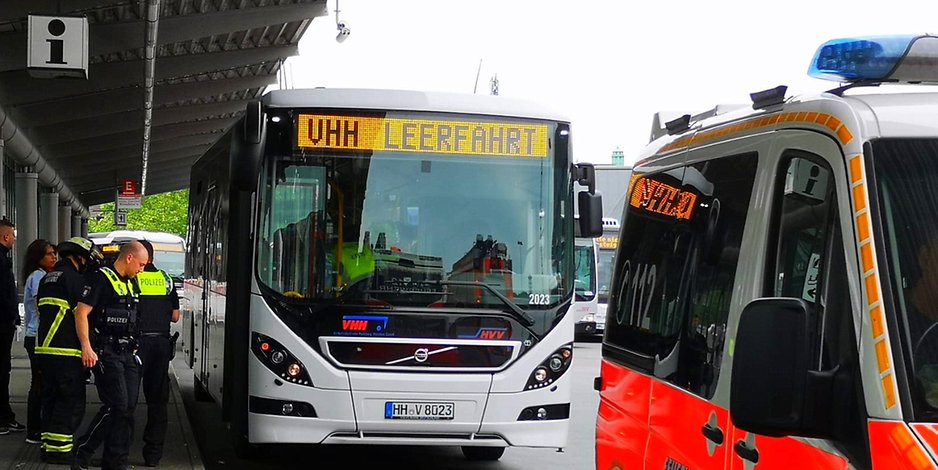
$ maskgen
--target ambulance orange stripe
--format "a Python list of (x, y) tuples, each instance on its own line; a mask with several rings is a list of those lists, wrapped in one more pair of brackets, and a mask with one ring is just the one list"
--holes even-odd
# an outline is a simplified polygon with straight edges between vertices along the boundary
[(847, 145), (853, 138), (852, 134), (846, 126), (842, 126), (837, 130), (837, 134), (840, 140), (843, 145)]
[(875, 273), (867, 276), (865, 280), (868, 296), (868, 300), (869, 304), (873, 304), (879, 301), (880, 297), (878, 287), (878, 278)]
[(880, 375), (885, 372), (889, 369), (889, 361), (887, 345), (885, 340), (879, 340), (875, 345), (876, 352)]
[(881, 379), (883, 389), (885, 393), (885, 398), (884, 396), (886, 410), (896, 406), (895, 383), (894, 376), (890, 373)]
[(853, 137), (851, 132), (840, 120), (833, 116), (825, 113), (811, 112), (788, 112), (766, 116), (754, 117), (741, 122), (733, 123), (691, 135), (681, 137), (659, 149), (655, 154), (660, 154), (699, 143), (717, 140), (730, 135), (771, 126), (784, 122), (796, 122), (820, 125), (826, 127), (836, 134), (841, 143), (845, 145), (851, 141)]
[(859, 241), (861, 243), (865, 242), (869, 239), (870, 233), (870, 225), (869, 218), (868, 214), (864, 212), (858, 215), (857, 218)]
[(861, 181), (862, 175), (861, 171), (862, 167), (862, 161), (860, 156), (856, 156), (850, 160), (850, 169), (851, 183), (855, 184)]
[[(892, 372), (889, 342), (885, 327), (885, 321), (881, 307), (879, 281), (872, 244), (872, 228), (868, 208), (866, 188), (861, 155), (855, 155), (848, 160), (849, 168), (849, 176), (853, 187), (852, 192), (853, 202), (862, 271), (867, 298), (868, 313), (870, 317), (875, 353), (883, 394), (884, 405), (887, 410), (897, 405), (895, 377)], [(837, 127), (838, 137), (845, 143), (852, 139), (852, 134), (841, 123), (831, 120), (826, 124), (830, 127)]]
[(866, 208), (866, 204), (865, 189), (863, 185), (858, 185), (853, 188), (853, 192), (855, 207), (855, 212), (860, 212)]
[(876, 306), (870, 313), (871, 319), (871, 324), (874, 338), (877, 338), (883, 335), (885, 331), (883, 312), (880, 306)]
[(861, 256), (863, 271), (864, 274), (872, 270), (874, 266), (873, 265), (872, 243), (868, 243), (861, 246)]

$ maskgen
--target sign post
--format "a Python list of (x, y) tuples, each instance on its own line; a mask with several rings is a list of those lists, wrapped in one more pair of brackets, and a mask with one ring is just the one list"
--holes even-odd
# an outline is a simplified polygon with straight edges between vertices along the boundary
[(114, 226), (125, 227), (127, 222), (127, 213), (124, 211), (119, 209), (115, 209), (114, 214)]
[(43, 78), (72, 77), (88, 79), (89, 37), (87, 17), (28, 15), (27, 68), (31, 76)]
[(135, 180), (124, 179), (117, 193), (116, 200), (116, 210), (137, 209), (141, 208), (141, 195), (137, 190)]

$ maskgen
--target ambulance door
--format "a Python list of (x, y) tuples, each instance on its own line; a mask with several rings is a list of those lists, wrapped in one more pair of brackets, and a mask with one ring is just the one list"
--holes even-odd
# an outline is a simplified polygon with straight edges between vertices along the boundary
[(799, 467), (815, 469), (845, 469), (850, 464), (857, 468), (869, 468), (869, 457), (866, 418), (859, 367), (856, 326), (857, 284), (849, 280), (855, 277), (855, 255), (846, 253), (845, 246), (852, 246), (851, 225), (844, 234), (842, 214), (849, 213), (844, 159), (839, 147), (829, 138), (811, 131), (781, 130), (773, 147), (774, 183), (767, 191), (770, 195), (768, 229), (765, 233), (765, 272), (762, 296), (796, 298), (806, 301), (817, 333), (811, 353), (816, 370), (834, 372), (834, 406), (816, 419), (832, 422), (838, 438), (829, 440), (788, 437), (776, 438), (753, 434), (733, 427), (729, 441), (732, 451), (729, 458), (731, 470), (789, 470), (795, 462)]
[[(633, 301), (629, 323), (636, 339), (654, 340), (644, 353), (651, 355), (651, 381), (646, 468), (685, 469), (723, 469), (726, 465), (730, 427), (728, 407), (720, 401), (717, 393), (724, 357), (726, 327), (733, 301), (741, 245), (759, 160), (757, 152), (739, 144), (717, 146), (710, 151), (690, 152), (687, 159), (706, 152), (706, 159), (687, 162), (679, 186), (664, 188), (672, 183), (647, 179), (646, 202), (637, 211), (664, 230), (645, 232), (647, 247), (637, 246), (637, 254), (622, 248), (623, 284), (631, 292), (618, 298)], [(625, 230), (635, 230), (630, 215), (625, 220)], [(656, 260), (647, 256), (654, 252), (660, 253)], [(670, 197), (668, 201), (656, 200), (664, 196)]]

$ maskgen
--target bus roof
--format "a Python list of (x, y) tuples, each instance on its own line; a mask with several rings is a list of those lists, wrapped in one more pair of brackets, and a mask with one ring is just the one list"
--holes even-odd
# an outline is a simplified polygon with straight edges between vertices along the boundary
[(263, 104), (269, 107), (292, 108), (340, 108), (360, 110), (379, 110), (444, 112), (540, 119), (564, 122), (570, 122), (568, 118), (549, 108), (538, 103), (499, 96), (437, 92), (370, 89), (340, 89), (315, 88), (311, 89), (273, 90), (262, 97)]
[(153, 243), (156, 249), (156, 244), (181, 246), (183, 252), (185, 249), (185, 240), (181, 237), (177, 235), (164, 232), (155, 232), (139, 230), (115, 230), (117, 231), (105, 232), (89, 233), (89, 239), (98, 245), (105, 245), (115, 243), (125, 242), (131, 240), (147, 240)]

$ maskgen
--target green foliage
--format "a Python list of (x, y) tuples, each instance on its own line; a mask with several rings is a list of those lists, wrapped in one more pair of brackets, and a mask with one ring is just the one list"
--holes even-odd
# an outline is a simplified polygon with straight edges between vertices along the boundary
[[(174, 192), (145, 196), (142, 201), (142, 209), (127, 210), (127, 230), (161, 231), (175, 234), (185, 237), (187, 229), (188, 189)], [(101, 206), (102, 214), (100, 218), (89, 220), (88, 232), (105, 232), (119, 229), (114, 224), (114, 213), (115, 203), (106, 203)]]

